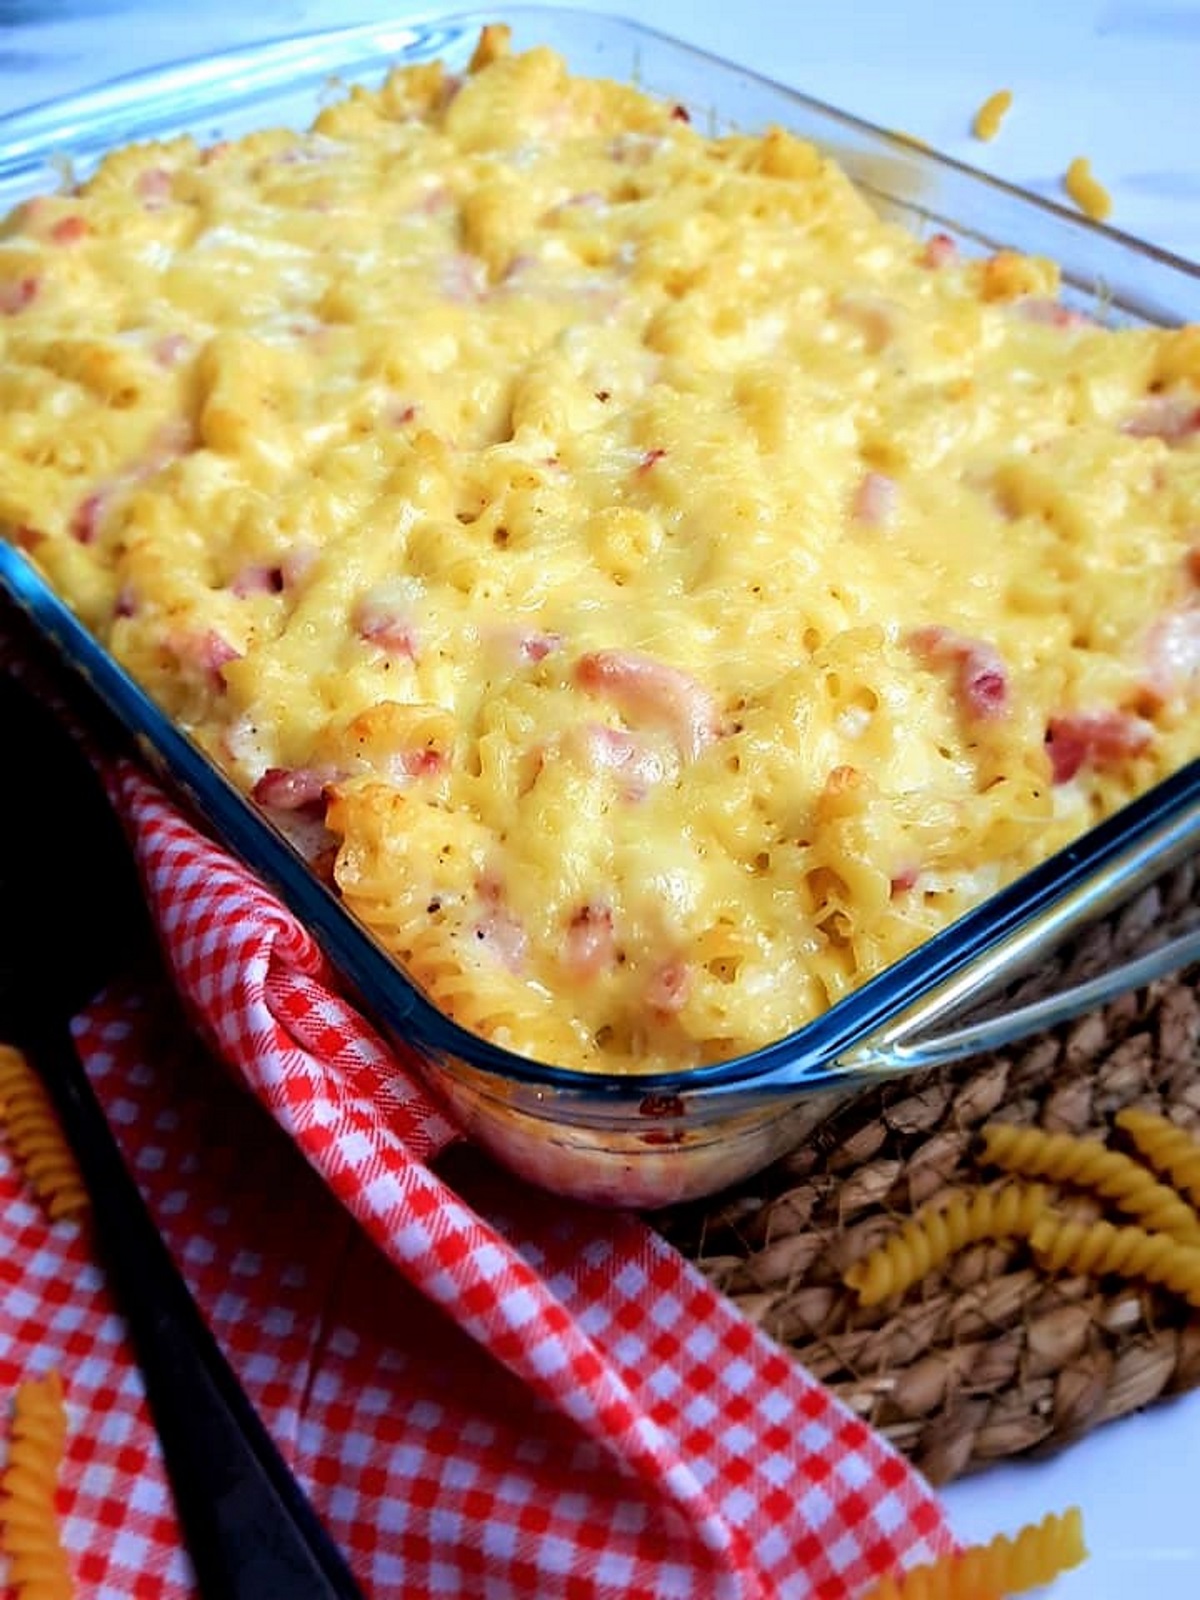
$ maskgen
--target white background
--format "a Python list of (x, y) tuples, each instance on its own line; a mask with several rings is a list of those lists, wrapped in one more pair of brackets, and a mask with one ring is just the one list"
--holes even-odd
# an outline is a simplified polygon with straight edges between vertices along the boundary
[[(1200, 261), (1200, 0), (1021, 0), (961, 7), (944, 0), (845, 0), (789, 5), (783, 0), (730, 0), (718, 5), (683, 0), (612, 0), (589, 7), (623, 12), (881, 124), (917, 136), (943, 151), (1047, 196), (1061, 197), (1061, 177), (1072, 157), (1085, 153), (1115, 198), (1114, 226)], [(946, 1499), (960, 1536), (980, 1538), (1074, 1502), (1083, 1505), (1092, 1561), (1055, 1588), (1056, 1600), (1200, 1600), (1199, 1395), (1159, 1405), (1146, 1415), (1107, 1426), (1050, 1462), (993, 1469), (947, 1490)], [(151, 63), (306, 28), (431, 11), (431, 4), (276, 0), (163, 7), (123, 0), (0, 0), (0, 113)], [(998, 139), (984, 145), (970, 137), (970, 116), (990, 91), (1011, 88), (1015, 103)]]

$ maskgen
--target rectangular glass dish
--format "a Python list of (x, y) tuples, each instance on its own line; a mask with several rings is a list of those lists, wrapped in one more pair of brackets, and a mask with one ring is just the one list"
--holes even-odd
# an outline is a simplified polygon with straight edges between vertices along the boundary
[[(468, 1132), (520, 1172), (552, 1189), (610, 1203), (644, 1206), (669, 1203), (724, 1187), (795, 1143), (844, 1096), (876, 1077), (992, 1049), (1085, 1010), (1200, 956), (1200, 941), (1188, 898), (1151, 948), (1139, 933), (1099, 974), (1073, 959), (1084, 932), (1106, 918), (1127, 932), (1147, 919), (1122, 910), (1167, 873), (1184, 872), (1200, 845), (1200, 762), (1189, 766), (879, 974), (798, 1031), (747, 1056), (673, 1073), (608, 1075), (520, 1057), (472, 1034), (444, 1015), (355, 920), (276, 829), (175, 727), (75, 619), (16, 546), (0, 540), (0, 585), (93, 688), (227, 845), (263, 876), (313, 931), (380, 1027), (416, 1049), (432, 1085)], [(0, 211), (53, 186), (56, 167), (82, 179), (106, 153), (125, 144), (189, 133), (206, 142), (270, 126), (305, 127), (335, 86), (377, 85), (392, 67), (435, 59), (464, 67), (485, 23), (503, 19), (513, 25), (515, 47), (549, 44), (579, 73), (624, 80), (685, 107), (714, 130), (782, 125), (831, 154), (885, 214), (917, 233), (950, 233), (968, 249), (1018, 248), (1059, 262), (1066, 302), (1135, 324), (1200, 321), (1200, 271), (627, 21), (533, 7), (326, 31), (148, 73), (0, 120)], [(1029, 974), (1050, 972), (1053, 990), (1043, 994)]]

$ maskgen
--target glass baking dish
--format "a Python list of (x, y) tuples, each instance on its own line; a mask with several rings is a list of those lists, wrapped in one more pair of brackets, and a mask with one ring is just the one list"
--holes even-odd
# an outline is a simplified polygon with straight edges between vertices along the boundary
[[(350, 914), (278, 831), (172, 724), (80, 624), (16, 547), (0, 539), (0, 586), (137, 741), (139, 748), (227, 845), (268, 881), (321, 942), (346, 981), (382, 1029), (415, 1050), (430, 1084), (470, 1135), (517, 1171), (550, 1189), (606, 1203), (650, 1207), (710, 1193), (769, 1163), (868, 1081), (1002, 1047), (1200, 958), (1200, 911), (1191, 892), (1200, 837), (1200, 761), (1190, 765), (784, 1039), (739, 1059), (668, 1074), (607, 1076), (523, 1058), (472, 1034), (441, 1013)], [(541, 42), (561, 51), (574, 71), (626, 79), (685, 106), (712, 129), (783, 124), (831, 152), (883, 210), (915, 231), (949, 231), (970, 250), (1011, 246), (1054, 258), (1062, 267), (1065, 299), (1131, 323), (1200, 321), (1200, 271), (1177, 258), (1080, 218), (627, 20), (537, 6), (341, 28), (281, 40), (137, 75), (0, 119), (0, 211), (53, 185), (64, 171), (83, 177), (104, 153), (126, 143), (189, 132), (208, 142), (265, 126), (307, 125), (333, 85), (377, 84), (392, 66), (436, 58), (464, 67), (484, 22), (509, 21), (517, 48)], [(1100, 922), (1117, 931), (1100, 961), (1085, 959)]]

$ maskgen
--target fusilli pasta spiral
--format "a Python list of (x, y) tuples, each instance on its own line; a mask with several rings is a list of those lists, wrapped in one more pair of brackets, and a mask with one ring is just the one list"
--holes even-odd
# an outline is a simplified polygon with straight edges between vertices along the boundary
[(32, 1190), (44, 1204), (52, 1220), (64, 1217), (77, 1217), (88, 1209), (89, 1202), (76, 1162), (39, 1078), (19, 1051), (7, 1045), (0, 1045), (0, 1122), (6, 1130), (10, 1145)]
[(1029, 1235), (1047, 1209), (1048, 1193), (1044, 1186), (1009, 1183), (994, 1189), (962, 1190), (922, 1210), (885, 1241), (847, 1271), (843, 1280), (849, 1288), (857, 1292), (861, 1306), (870, 1306), (907, 1289), (945, 1261), (952, 1254), (979, 1240)]
[(74, 1592), (67, 1559), (61, 1540), (55, 1505), (58, 1471), (65, 1441), (67, 1421), (61, 1377), (53, 1370), (43, 1378), (27, 1380), (16, 1389), (8, 1463), (0, 1479), (0, 1548), (9, 1559), (9, 1580), (15, 1600), (69, 1600)]
[(1108, 1275), (1143, 1279), (1167, 1288), (1183, 1297), (1190, 1305), (1200, 1308), (1200, 1249), (1186, 1246), (1168, 1234), (1148, 1232), (1135, 1226), (1118, 1226), (1103, 1220), (1088, 1224), (1062, 1220), (1048, 1213), (1036, 1223), (1030, 1239), (1039, 1263), (1049, 1270), (1101, 1276)]
[(996, 1600), (1042, 1586), (1086, 1559), (1080, 1510), (1072, 1508), (1062, 1514), (1049, 1514), (1039, 1523), (1028, 1525), (1012, 1537), (1001, 1534), (985, 1544), (965, 1548), (896, 1576), (888, 1575), (865, 1594), (861, 1600)]
[(1163, 1175), (1196, 1205), (1200, 1206), (1200, 1140), (1163, 1117), (1151, 1112), (1130, 1108), (1118, 1113), (1116, 1125), (1128, 1134), (1145, 1162)]
[(1107, 1199), (1150, 1231), (1168, 1234), (1184, 1243), (1200, 1245), (1200, 1217), (1176, 1191), (1158, 1182), (1153, 1173), (1140, 1162), (1095, 1140), (1003, 1123), (992, 1123), (983, 1128), (984, 1161), (1025, 1177), (1049, 1179), (1086, 1188)]

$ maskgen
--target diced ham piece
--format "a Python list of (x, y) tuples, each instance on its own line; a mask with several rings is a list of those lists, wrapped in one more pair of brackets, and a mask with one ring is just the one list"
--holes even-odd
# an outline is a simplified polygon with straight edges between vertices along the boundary
[(416, 639), (411, 623), (397, 613), (394, 608), (366, 598), (356, 609), (354, 626), (359, 635), (389, 654), (416, 660)]
[(280, 593), (284, 588), (284, 575), (281, 567), (262, 564), (251, 564), (242, 569), (234, 577), (230, 585), (232, 592), (241, 599), (259, 595), (272, 595)]
[(413, 778), (437, 775), (447, 767), (446, 755), (436, 749), (428, 747), (400, 751), (390, 758), (389, 766), (394, 774)]
[(891, 880), (890, 889), (893, 898), (914, 888), (918, 881), (920, 874), (919, 868), (908, 866), (899, 871)]
[(564, 954), (565, 964), (574, 976), (589, 978), (614, 966), (616, 956), (612, 909), (603, 903), (587, 902), (575, 912), (567, 928)]
[(1200, 680), (1200, 606), (1193, 604), (1177, 607), (1162, 614), (1150, 629), (1146, 639), (1147, 674), (1144, 686), (1154, 700), (1165, 701), (1180, 692), (1186, 692)]
[(132, 475), (135, 479), (148, 477), (194, 450), (197, 442), (195, 426), (189, 418), (181, 415), (168, 419), (156, 432), (145, 457), (133, 470)]
[(262, 806), (277, 810), (291, 812), (323, 807), (325, 790), (337, 775), (328, 769), (273, 767), (264, 772), (253, 787), (252, 798)]
[(485, 264), (481, 259), (464, 252), (453, 252), (444, 259), (441, 274), (442, 295), (453, 304), (466, 305), (481, 301), (485, 296), (487, 288), (487, 276)]
[(1200, 431), (1200, 401), (1195, 395), (1167, 394), (1150, 396), (1125, 423), (1122, 430), (1126, 435), (1137, 438), (1158, 438), (1171, 447), (1181, 444), (1195, 437)]
[(661, 964), (651, 975), (645, 993), (646, 1004), (652, 1011), (668, 1016), (677, 1013), (686, 1003), (691, 987), (691, 970), (682, 959), (671, 959)]
[(957, 259), (958, 250), (956, 242), (951, 236), (943, 232), (939, 232), (930, 237), (925, 246), (921, 256), (921, 265), (935, 271), (951, 264)]
[(1185, 569), (1190, 580), (1195, 584), (1200, 585), (1200, 543), (1190, 550), (1185, 558)]
[(166, 168), (157, 167), (144, 170), (137, 178), (135, 187), (138, 195), (147, 210), (161, 209), (171, 198), (173, 181), (171, 172)]
[(170, 369), (176, 366), (190, 350), (192, 342), (187, 335), (180, 333), (172, 333), (162, 337), (154, 344), (152, 353), (156, 364), (165, 369)]
[(30, 552), (34, 551), (44, 540), (46, 536), (42, 531), (28, 525), (18, 525), (14, 531), (14, 542), (18, 548)]
[(560, 634), (531, 632), (522, 634), (518, 641), (518, 652), (522, 659), (536, 664), (561, 647), (563, 640)]
[(502, 281), (506, 283), (519, 283), (522, 278), (526, 276), (539, 265), (539, 257), (531, 252), (519, 252), (511, 258), (504, 269)]
[(33, 276), (27, 276), (18, 280), (0, 285), (0, 315), (16, 315), (30, 305), (37, 297), (39, 290), (39, 280)]
[(319, 552), (316, 546), (308, 545), (298, 545), (287, 551), (280, 560), (280, 569), (285, 589), (291, 590), (301, 586), (311, 572), (318, 558)]
[(896, 510), (897, 498), (897, 486), (893, 478), (873, 470), (865, 473), (855, 493), (852, 505), (852, 515), (854, 520), (866, 526), (878, 527), (890, 521)]
[(166, 648), (171, 651), (179, 662), (195, 669), (206, 677), (213, 692), (222, 694), (226, 687), (221, 670), (230, 662), (241, 658), (241, 653), (213, 628), (200, 633), (176, 632), (165, 641)]
[(662, 757), (630, 733), (601, 724), (589, 724), (583, 731), (587, 759), (594, 769), (611, 771), (617, 776), (627, 800), (638, 801), (643, 800), (649, 790), (664, 779), (666, 771)]
[(72, 214), (58, 220), (50, 229), (50, 237), (56, 244), (69, 245), (78, 242), (89, 234), (90, 229), (86, 219), (77, 214)]
[(135, 591), (128, 585), (124, 585), (118, 592), (114, 604), (114, 618), (129, 618), (136, 614), (139, 604)]
[(214, 689), (223, 693), (225, 686), (221, 669), (231, 661), (240, 659), (241, 653), (214, 629), (209, 629), (190, 644), (184, 654), (207, 674)]
[(79, 504), (72, 515), (69, 528), (72, 537), (85, 546), (92, 544), (96, 539), (108, 496), (106, 491), (100, 490), (87, 495)]
[(969, 721), (985, 722), (998, 719), (1007, 713), (1009, 702), (1008, 674), (1005, 664), (995, 647), (983, 641), (966, 638), (945, 627), (934, 625), (915, 630), (909, 637), (909, 645), (925, 663), (934, 667), (951, 667), (955, 675), (955, 688), (960, 710)]
[(655, 447), (645, 452), (636, 470), (639, 475), (646, 474), (660, 461), (667, 455), (667, 451), (660, 447)]
[(416, 210), (416, 215), (435, 216), (449, 209), (453, 202), (452, 192), (447, 184), (438, 182), (428, 188)]
[(1013, 302), (1013, 309), (1016, 315), (1028, 322), (1061, 328), (1075, 328), (1091, 325), (1091, 319), (1083, 313), (1063, 305), (1060, 301), (1047, 296), (1024, 296)]
[(498, 960), (511, 972), (519, 972), (523, 966), (527, 943), (527, 936), (519, 920), (505, 903), (501, 884), (489, 879), (479, 883), (478, 888), (486, 909), (473, 928), (475, 938), (489, 949)]
[(1113, 767), (1144, 750), (1153, 738), (1153, 725), (1128, 711), (1110, 710), (1070, 713), (1051, 719), (1046, 734), (1046, 747), (1055, 784), (1067, 783), (1084, 767), (1102, 770)]
[(505, 625), (484, 630), (483, 640), (503, 660), (520, 664), (536, 664), (560, 649), (564, 643), (562, 634)]
[(622, 714), (635, 721), (643, 718), (667, 728), (684, 760), (694, 760), (718, 735), (718, 718), (715, 700), (710, 691), (690, 674), (636, 651), (612, 649), (588, 653), (579, 659), (575, 674), (577, 683), (588, 692), (608, 699)]

